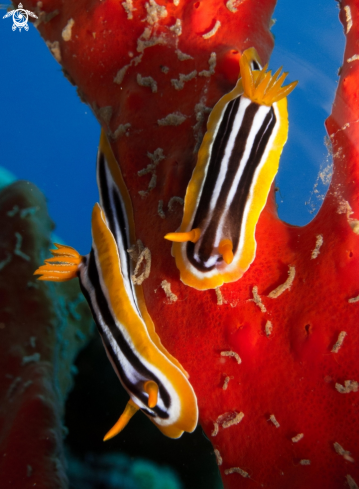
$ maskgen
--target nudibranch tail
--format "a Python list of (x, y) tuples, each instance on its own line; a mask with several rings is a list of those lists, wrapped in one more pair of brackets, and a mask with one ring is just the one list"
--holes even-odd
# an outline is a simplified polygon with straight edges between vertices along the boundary
[[(213, 109), (208, 119), (207, 130), (199, 150), (197, 162), (186, 191), (183, 220), (177, 233), (169, 233), (166, 238), (175, 241), (172, 246), (172, 253), (175, 258), (182, 282), (199, 290), (214, 288), (239, 279), (254, 261), (256, 251), (255, 230), (260, 215), (266, 203), (270, 189), (278, 169), (280, 156), (287, 138), (288, 122), (286, 97), (294, 88), (297, 82), (282, 87), (286, 74), (281, 74), (281, 68), (273, 74), (261, 62), (255, 49), (251, 48), (243, 52), (240, 62), (240, 78), (232, 91), (220, 99)], [(195, 229), (199, 229), (199, 238), (194, 241), (188, 237)]]
[(80, 264), (82, 260), (82, 256), (72, 247), (54, 243), (57, 249), (50, 250), (54, 258), (46, 259), (45, 261), (45, 265), (40, 266), (34, 273), (34, 275), (40, 275), (37, 280), (62, 282), (70, 280), (77, 277)]
[(163, 346), (146, 307), (141, 286), (133, 284), (131, 278), (134, 266), (127, 251), (136, 241), (131, 201), (119, 168), (106, 137), (102, 131), (97, 163), (97, 179), (100, 192), (100, 204), (95, 204), (92, 215), (92, 250), (87, 256), (81, 257), (73, 248), (57, 245), (59, 249), (53, 250), (54, 258), (49, 259), (34, 273), (41, 274), (43, 280), (66, 280), (78, 276), (83, 293), (89, 304), (108, 357), (122, 384), (130, 396), (130, 400), (119, 420), (105, 436), (105, 440), (114, 436), (124, 428), (135, 412), (139, 409), (166, 435), (173, 438), (179, 438), (184, 431), (191, 432), (195, 429), (198, 419), (197, 399), (192, 387), (187, 379), (188, 375), (178, 361)]

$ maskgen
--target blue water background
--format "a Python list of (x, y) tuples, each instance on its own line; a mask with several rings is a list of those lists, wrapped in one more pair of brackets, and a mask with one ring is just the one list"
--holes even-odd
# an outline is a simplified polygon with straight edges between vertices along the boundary
[[(90, 109), (79, 100), (74, 87), (63, 77), (60, 66), (54, 59), (32, 24), (28, 32), (11, 31), (12, 20), (0, 18), (0, 44), (1, 48), (0, 67), (0, 120), (1, 166), (13, 173), (16, 177), (34, 182), (47, 196), (50, 214), (56, 225), (56, 234), (85, 255), (91, 248), (91, 234), (90, 223), (92, 207), (98, 198), (95, 176), (95, 166), (100, 128)], [(338, 79), (337, 72), (342, 63), (344, 46), (343, 28), (338, 19), (338, 10), (336, 1), (315, 1), (311, 0), (291, 1), (280, 0), (273, 16), (276, 21), (272, 29), (275, 39), (275, 45), (269, 66), (275, 70), (282, 65), (289, 74), (288, 81), (299, 80), (299, 85), (288, 98), (289, 121), (289, 140), (284, 150), (276, 183), (278, 188), (277, 197), (280, 217), (291, 224), (304, 225), (312, 219), (318, 209), (329, 182), (317, 177), (331, 163), (324, 142), (325, 134), (324, 121), (330, 112)], [(1, 9), (1, 17), (7, 12)]]

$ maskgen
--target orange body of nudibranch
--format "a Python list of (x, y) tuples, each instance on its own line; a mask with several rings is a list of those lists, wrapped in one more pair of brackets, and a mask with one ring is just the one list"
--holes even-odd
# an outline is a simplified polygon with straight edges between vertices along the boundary
[(218, 287), (225, 283), (236, 281), (244, 274), (254, 260), (256, 250), (255, 231), (257, 222), (266, 202), (273, 181), (278, 169), (280, 155), (287, 138), (288, 122), (286, 97), (294, 88), (297, 82), (281, 87), (287, 74), (280, 75), (280, 68), (272, 77), (271, 72), (266, 72), (267, 65), (262, 69), (256, 49), (252, 48), (245, 51), (240, 59), (241, 77), (233, 90), (219, 100), (208, 119), (207, 130), (198, 154), (198, 160), (186, 193), (183, 219), (178, 233), (167, 234), (165, 238), (174, 242), (173, 253), (182, 280), (185, 284), (201, 290)]
[(58, 249), (52, 251), (54, 257), (47, 260), (34, 274), (40, 275), (40, 280), (63, 281), (79, 276), (82, 290), (89, 304), (108, 356), (122, 384), (129, 394), (131, 398), (119, 420), (106, 435), (104, 441), (110, 439), (122, 430), (137, 410), (141, 409), (164, 434), (172, 438), (179, 438), (184, 431), (192, 432), (197, 425), (198, 413), (196, 397), (188, 379), (188, 375), (179, 363), (162, 345), (146, 308), (141, 287), (132, 283), (133, 266), (127, 251), (135, 242), (133, 217), (131, 202), (120, 171), (104, 133), (102, 133), (99, 152), (97, 173), (102, 205), (96, 204), (93, 210), (92, 221), (93, 246), (89, 255), (81, 257), (77, 251), (68, 246), (56, 245)]

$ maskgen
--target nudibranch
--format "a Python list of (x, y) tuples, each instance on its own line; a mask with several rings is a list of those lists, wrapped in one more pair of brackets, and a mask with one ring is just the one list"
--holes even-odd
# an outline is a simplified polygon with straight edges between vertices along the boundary
[(54, 257), (46, 260), (44, 265), (38, 268), (34, 274), (41, 275), (38, 280), (57, 281), (66, 281), (78, 276), (83, 293), (89, 304), (108, 357), (122, 384), (131, 397), (118, 421), (106, 435), (104, 440), (111, 438), (120, 432), (139, 408), (167, 437), (178, 438), (184, 431), (191, 432), (195, 429), (198, 419), (197, 399), (192, 387), (188, 380), (188, 375), (180, 364), (164, 347), (155, 331), (155, 327), (147, 310), (141, 286), (132, 283), (133, 266), (127, 250), (136, 242), (132, 206), (131, 201), (120, 170), (106, 137), (102, 131), (97, 161), (97, 181), (100, 193), (100, 204), (95, 204), (92, 215), (92, 250), (87, 256), (82, 256), (72, 247), (55, 244), (57, 249), (51, 250)]
[(207, 123), (207, 130), (198, 153), (198, 159), (186, 192), (183, 219), (178, 232), (166, 234), (165, 238), (173, 241), (172, 250), (182, 282), (199, 290), (215, 288), (225, 283), (237, 281), (247, 270), (255, 258), (256, 249), (255, 232), (257, 222), (265, 204), (279, 165), (279, 159), (288, 134), (287, 95), (295, 88), (297, 81), (281, 87), (288, 73), (281, 74), (281, 68), (273, 75), (267, 70), (268, 64), (262, 68), (260, 59), (255, 49), (251, 48), (243, 52), (240, 61), (240, 78), (232, 91), (221, 98), (212, 110)]

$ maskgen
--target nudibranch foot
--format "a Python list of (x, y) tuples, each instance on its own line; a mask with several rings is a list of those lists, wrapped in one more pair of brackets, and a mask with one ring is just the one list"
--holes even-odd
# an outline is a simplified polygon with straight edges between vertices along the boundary
[(140, 408), (130, 399), (127, 404), (122, 414), (118, 420), (115, 424), (107, 433), (103, 439), (104, 442), (114, 437), (120, 433)]
[(54, 243), (57, 249), (50, 250), (54, 258), (46, 259), (45, 261), (45, 265), (40, 266), (34, 273), (34, 275), (40, 275), (37, 280), (62, 282), (70, 280), (77, 277), (80, 264), (81, 264), (83, 257), (72, 247)]
[[(282, 87), (286, 73), (281, 74), (281, 68), (273, 74), (262, 67), (258, 54), (253, 47), (243, 52), (240, 62), (240, 77), (235, 88), (217, 102), (208, 119), (207, 130), (199, 150), (197, 162), (186, 192), (182, 223), (177, 233), (170, 233), (165, 237), (173, 241), (172, 250), (182, 282), (199, 290), (216, 288), (225, 283), (237, 281), (248, 269), (255, 257), (256, 250), (255, 231), (258, 220), (267, 200), (269, 192), (278, 169), (280, 156), (287, 138), (288, 128), (287, 103), (286, 96), (296, 87), (297, 81)], [(198, 240), (190, 239), (195, 229), (200, 229)]]
[(165, 435), (174, 438), (180, 437), (184, 431), (191, 432), (195, 429), (198, 419), (198, 410), (196, 396), (188, 380), (188, 375), (178, 361), (167, 350), (162, 344), (147, 310), (141, 286), (134, 284), (131, 278), (134, 272), (133, 263), (127, 251), (136, 241), (131, 201), (121, 173), (105, 134), (102, 131), (97, 162), (97, 180), (100, 193), (100, 204), (95, 204), (92, 214), (92, 248), (90, 253), (83, 257), (69, 246), (56, 245), (58, 249), (52, 251), (54, 257), (47, 260), (35, 273), (41, 275), (40, 280), (64, 281), (78, 276), (82, 291), (89, 305), (108, 357), (121, 383), (131, 398), (118, 422), (105, 436), (105, 440), (113, 437), (123, 429), (136, 411), (140, 409)]

